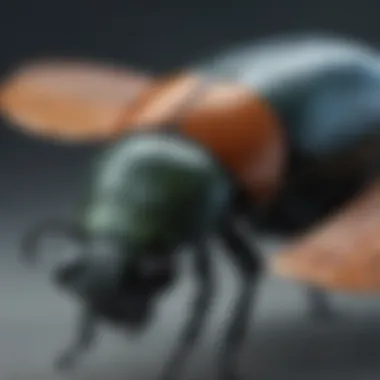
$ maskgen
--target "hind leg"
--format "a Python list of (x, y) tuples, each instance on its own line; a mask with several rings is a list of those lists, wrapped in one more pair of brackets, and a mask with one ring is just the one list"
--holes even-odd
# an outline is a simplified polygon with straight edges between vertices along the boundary
[[(334, 317), (334, 313), (332, 309), (331, 304), (325, 291), (316, 287), (310, 286), (306, 286), (306, 288), (304, 291), (307, 299), (309, 310), (309, 314), (313, 320), (329, 320)], [(254, 211), (246, 204), (245, 205), (242, 214), (247, 227), (250, 229), (250, 233), (254, 236), (257, 228), (258, 222), (254, 215)], [(282, 216), (282, 220), (277, 220), (280, 231), (283, 227), (289, 220), (289, 215), (282, 215), (281, 213), (277, 213), (277, 214), (274, 218), (275, 220), (278, 216)], [(272, 225), (273, 227), (273, 220)]]
[(318, 288), (311, 286), (307, 286), (305, 291), (307, 299), (309, 306), (309, 313), (311, 318), (318, 321), (331, 320), (334, 316), (334, 314), (326, 292)]

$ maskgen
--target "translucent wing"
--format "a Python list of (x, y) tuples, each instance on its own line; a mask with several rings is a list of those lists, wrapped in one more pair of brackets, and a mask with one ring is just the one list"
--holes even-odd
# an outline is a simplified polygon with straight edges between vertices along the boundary
[(47, 60), (26, 64), (9, 76), (4, 83), (0, 104), (4, 116), (8, 118), (13, 124), (20, 127), (26, 132), (40, 137), (75, 142), (98, 140), (102, 140), (110, 138), (117, 134), (118, 120), (131, 109), (142, 93), (152, 86), (153, 80), (149, 75), (134, 71), (103, 64), (65, 60), (59, 61), (51, 61)]
[(380, 181), (372, 184), (352, 202), (328, 221), (296, 243), (274, 257), (270, 268), (275, 274), (285, 277), (306, 282), (326, 288), (344, 291), (357, 292), (380, 292)]

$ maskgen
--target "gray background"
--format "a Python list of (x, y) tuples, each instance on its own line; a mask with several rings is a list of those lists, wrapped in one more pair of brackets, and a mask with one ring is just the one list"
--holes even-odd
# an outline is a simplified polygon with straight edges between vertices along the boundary
[[(378, 0), (328, 0), (310, 1), (302, 0), (214, 1), (190, 2), (159, 1), (153, 8), (147, 0), (111, 1), (27, 1), (7, 0), (0, 4), (1, 74), (5, 75), (18, 61), (40, 55), (75, 56), (113, 61), (163, 72), (206, 56), (228, 44), (288, 32), (316, 31), (331, 32), (360, 38), (376, 45), (380, 44)], [(22, 233), (33, 222), (52, 214), (69, 215), (81, 186), (86, 167), (97, 148), (60, 147), (28, 138), (9, 128), (1, 128), (0, 133), (0, 170), (2, 179), (0, 189), (0, 380), (54, 380), (50, 364), (56, 352), (70, 340), (75, 309), (72, 303), (50, 287), (40, 272), (29, 272), (17, 261), (17, 244)], [(256, 323), (247, 339), (246, 354), (242, 360), (247, 379), (321, 379), (325, 380), (378, 379), (380, 375), (380, 305), (375, 297), (355, 297), (351, 295), (332, 295), (337, 315), (333, 322), (315, 324), (309, 319), (302, 287), (276, 279), (269, 278), (264, 281), (260, 294)], [(186, 312), (192, 284), (191, 274), (185, 272), (182, 283), (164, 298), (157, 320), (142, 337), (129, 337), (109, 328), (104, 330), (99, 348), (87, 358), (73, 378), (82, 379), (124, 379), (153, 378), (174, 342)], [(220, 285), (219, 294), (208, 328), (208, 332), (189, 365), (187, 375), (191, 378), (209, 379), (217, 361), (214, 354), (225, 319), (229, 314), (228, 306), (235, 289), (234, 269), (218, 259), (221, 253), (216, 245), (215, 252)], [(265, 244), (267, 254), (276, 251), (275, 243)]]

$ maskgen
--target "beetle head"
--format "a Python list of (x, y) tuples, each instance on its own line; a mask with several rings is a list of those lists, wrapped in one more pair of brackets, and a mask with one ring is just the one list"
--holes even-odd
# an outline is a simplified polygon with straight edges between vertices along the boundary
[[(54, 260), (54, 265), (49, 268), (50, 275), (53, 282), (58, 288), (74, 296), (89, 305), (105, 318), (118, 322), (133, 328), (145, 326), (150, 317), (153, 301), (158, 292), (172, 280), (172, 267), (169, 262), (170, 260), (147, 261), (133, 260), (133, 249), (122, 246), (116, 238), (85, 237), (71, 226), (60, 224), (59, 228), (75, 241), (75, 244), (67, 245), (67, 249)], [(25, 257), (29, 260), (37, 258), (36, 253), (37, 244), (46, 228), (31, 232), (25, 241), (24, 250)], [(53, 224), (47, 226), (52, 229)]]

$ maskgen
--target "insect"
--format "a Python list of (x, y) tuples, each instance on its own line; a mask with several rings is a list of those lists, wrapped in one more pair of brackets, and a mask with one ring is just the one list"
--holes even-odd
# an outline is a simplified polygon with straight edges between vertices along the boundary
[[(72, 366), (91, 343), (99, 319), (103, 318), (135, 328), (144, 328), (160, 295), (176, 280), (178, 252), (184, 246), (192, 249), (199, 290), (190, 319), (178, 346), (163, 372), (163, 379), (178, 378), (184, 363), (201, 332), (215, 289), (208, 239), (214, 233), (220, 238), (241, 275), (242, 285), (224, 342), (219, 376), (234, 380), (239, 374), (237, 362), (260, 279), (265, 270), (310, 284), (310, 295), (317, 310), (327, 309), (319, 287), (369, 291), (378, 289), (379, 277), (368, 263), (375, 258), (377, 220), (375, 213), (378, 191), (374, 184), (378, 171), (380, 100), (380, 69), (377, 51), (363, 45), (337, 38), (304, 36), (295, 38), (274, 39), (233, 49), (202, 63), (188, 67), (174, 75), (156, 77), (139, 72), (76, 61), (40, 62), (23, 67), (4, 82), (1, 104), (3, 114), (16, 125), (35, 136), (74, 143), (107, 142), (108, 146), (95, 164), (86, 199), (79, 207), (78, 216), (71, 222), (48, 223), (47, 229), (61, 229), (76, 243), (79, 249), (69, 260), (62, 260), (54, 270), (53, 277), (57, 284), (79, 298), (83, 309), (77, 339), (59, 358), (58, 365), (62, 368)], [(291, 235), (296, 243), (266, 266), (251, 240), (257, 230)], [(43, 225), (27, 235), (24, 244), (25, 257), (31, 260), (37, 257), (37, 243), (47, 230)], [(358, 214), (367, 217), (366, 228), (359, 228)], [(239, 222), (245, 223), (249, 233), (242, 233)], [(334, 239), (346, 240), (343, 248)], [(359, 256), (363, 265), (356, 265)]]

